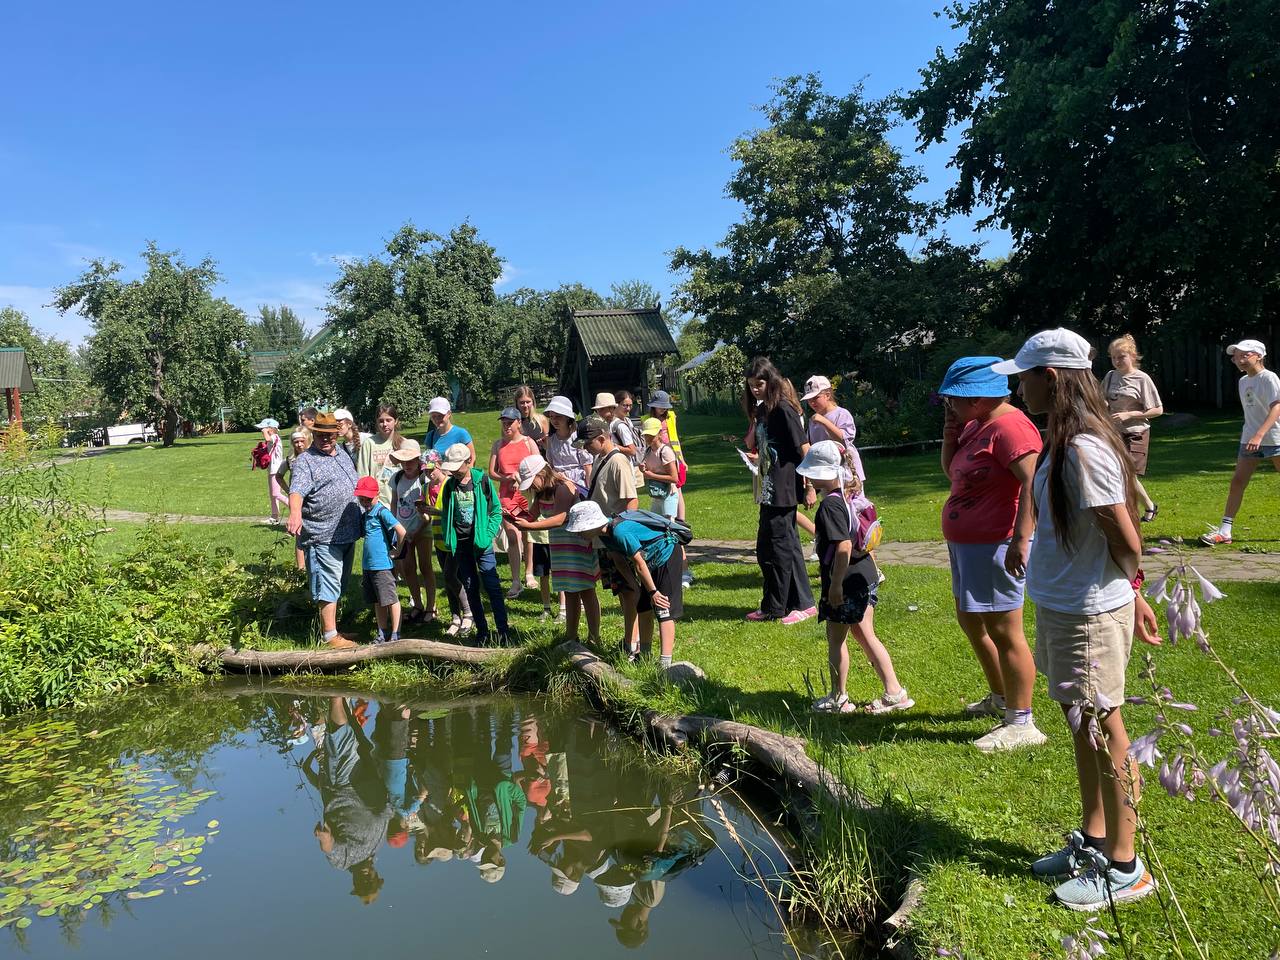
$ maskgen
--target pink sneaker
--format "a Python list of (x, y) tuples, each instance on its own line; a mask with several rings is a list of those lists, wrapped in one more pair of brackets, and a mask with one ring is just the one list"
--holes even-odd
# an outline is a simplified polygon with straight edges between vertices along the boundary
[(758, 609), (747, 614), (745, 619), (750, 622), (763, 622), (772, 619), (764, 614), (761, 610)]
[(781, 622), (785, 625), (794, 625), (816, 616), (817, 612), (816, 607), (811, 607), (804, 610), (794, 610), (782, 618)]

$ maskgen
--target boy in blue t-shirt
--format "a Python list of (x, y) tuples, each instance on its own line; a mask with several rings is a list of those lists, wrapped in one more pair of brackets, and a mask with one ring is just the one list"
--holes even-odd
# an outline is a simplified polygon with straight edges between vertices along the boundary
[(399, 640), (401, 610), (393, 567), (401, 552), (406, 540), (406, 531), (387, 507), (378, 500), (379, 490), (376, 478), (368, 476), (360, 478), (355, 488), (355, 494), (363, 510), (362, 533), (364, 539), (362, 557), (362, 587), (365, 601), (374, 604), (378, 629), (376, 643), (388, 642), (387, 628), (390, 627), (389, 641)]
[(676, 549), (677, 541), (674, 535), (631, 520), (609, 520), (595, 501), (584, 501), (571, 507), (563, 529), (597, 542), (607, 552), (629, 590), (638, 594), (634, 615), (624, 606), (625, 626), (624, 637), (631, 637), (637, 614), (639, 619), (640, 655), (651, 653), (655, 618), (658, 624), (661, 666), (665, 668), (671, 665), (675, 638), (675, 624), (682, 614), (681, 551)]

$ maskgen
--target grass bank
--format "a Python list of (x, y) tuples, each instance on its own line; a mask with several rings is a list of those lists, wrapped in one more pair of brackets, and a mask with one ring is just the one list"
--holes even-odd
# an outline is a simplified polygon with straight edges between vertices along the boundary
[[(255, 434), (233, 434), (180, 441), (171, 449), (136, 447), (110, 448), (69, 468), (84, 479), (95, 503), (124, 510), (227, 517), (255, 517), (267, 514), (265, 474), (248, 469)], [(1220, 518), (1238, 443), (1239, 418), (1215, 416), (1176, 430), (1155, 425), (1146, 487), (1161, 507), (1156, 522), (1142, 526), (1148, 540), (1179, 536), (1192, 541)], [(733, 448), (744, 430), (740, 418), (685, 415), (680, 418), (683, 445), (691, 465), (686, 493), (688, 516), (698, 538), (754, 540), (757, 510), (751, 498), (749, 478)], [(935, 451), (910, 455), (867, 454), (868, 489), (885, 520), (887, 535), (897, 541), (939, 540), (939, 516), (948, 491)], [(1255, 475), (1236, 526), (1234, 549), (1280, 551), (1280, 473), (1264, 468)], [(497, 412), (461, 413), (457, 420), (475, 435), (478, 453), (483, 457), (498, 434)], [(417, 437), (422, 428), (407, 431)]]

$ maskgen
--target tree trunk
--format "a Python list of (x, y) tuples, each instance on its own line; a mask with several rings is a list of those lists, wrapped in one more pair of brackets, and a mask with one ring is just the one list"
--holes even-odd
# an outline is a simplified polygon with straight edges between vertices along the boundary
[(220, 662), (224, 669), (253, 673), (275, 673), (308, 670), (321, 672), (343, 670), (359, 663), (383, 659), (432, 660), (477, 664), (510, 656), (520, 648), (474, 647), (421, 639), (402, 639), (380, 644), (363, 644), (354, 648), (340, 649), (316, 648), (301, 650), (268, 651), (240, 650), (199, 645), (192, 650), (201, 659), (212, 659)]
[(170, 447), (175, 443), (176, 439), (179, 422), (179, 417), (177, 409), (172, 406), (168, 406), (165, 411), (162, 428), (163, 447)]

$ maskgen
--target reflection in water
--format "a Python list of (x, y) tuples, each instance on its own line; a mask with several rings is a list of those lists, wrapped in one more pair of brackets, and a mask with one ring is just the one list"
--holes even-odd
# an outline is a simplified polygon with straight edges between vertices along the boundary
[[(772, 871), (765, 856), (747, 864), (748, 853), (770, 848), (772, 838), (725, 793), (711, 794), (690, 776), (653, 762), (597, 719), (535, 699), (499, 696), (448, 702), (378, 702), (348, 690), (308, 691), (231, 684), (188, 691), (157, 689), (130, 692), (106, 709), (60, 717), (62, 736), (29, 737), (23, 750), (45, 750), (56, 763), (41, 789), (55, 797), (59, 769), (101, 781), (141, 768), (165, 797), (165, 836), (205, 839), (198, 865), (181, 857), (153, 887), (167, 892), (189, 882), (191, 895), (132, 901), (129, 886), (108, 885), (95, 896), (54, 901), (50, 912), (0, 930), (0, 954), (17, 945), (30, 956), (131, 960), (159, 943), (180, 943), (185, 960), (282, 955), (329, 957), (380, 949), (465, 957), (518, 953), (522, 956), (696, 955), (701, 959), (797, 956), (760, 889), (742, 878)], [(30, 778), (0, 778), (0, 837), (0, 877), (20, 867), (22, 837), (65, 843), (64, 814), (34, 802)], [(19, 726), (0, 724), (0, 737), (16, 742)], [(107, 835), (101, 850), (116, 850), (136, 854)], [(60, 849), (49, 854), (79, 864)], [(304, 925), (280, 919), (303, 916)]]
[(352, 894), (367, 904), (376, 901), (384, 882), (375, 865), (383, 841), (393, 851), (409, 845), (418, 865), (452, 862), (454, 869), (475, 869), (483, 881), (494, 885), (504, 879), (510, 850), (519, 846), (527, 812), (531, 828), (525, 849), (544, 865), (551, 888), (560, 896), (572, 896), (587, 881), (605, 907), (620, 912), (609, 921), (620, 944), (637, 947), (647, 941), (652, 913), (663, 902), (668, 882), (700, 862), (716, 843), (702, 818), (697, 784), (660, 775), (634, 760), (619, 762), (615, 738), (600, 722), (537, 711), (531, 703), (504, 703), (495, 708), (472, 705), (417, 715), (405, 704), (377, 704), (335, 696), (321, 704), (296, 700), (290, 708), (301, 729), (310, 731), (314, 746), (302, 766), (320, 795), (323, 815), (313, 832), (329, 864), (352, 875)]

